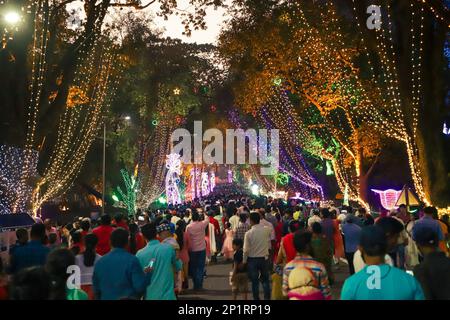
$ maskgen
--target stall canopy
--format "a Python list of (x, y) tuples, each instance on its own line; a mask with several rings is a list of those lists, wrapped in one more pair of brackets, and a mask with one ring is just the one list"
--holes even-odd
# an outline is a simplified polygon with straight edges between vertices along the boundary
[(5, 231), (13, 229), (22, 228), (28, 228), (32, 226), (35, 222), (34, 220), (29, 214), (25, 213), (18, 213), (14, 214), (0, 214), (0, 231)]

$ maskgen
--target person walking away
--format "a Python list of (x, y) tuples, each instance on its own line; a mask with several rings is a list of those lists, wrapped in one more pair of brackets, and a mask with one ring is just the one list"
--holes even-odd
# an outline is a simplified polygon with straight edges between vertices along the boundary
[(362, 255), (366, 265), (363, 269), (345, 280), (341, 294), (341, 300), (424, 300), (424, 295), (420, 285), (416, 279), (402, 270), (386, 264), (385, 257), (388, 250), (388, 241), (384, 230), (379, 225), (364, 227), (361, 232), (359, 249)]
[(262, 281), (264, 293), (264, 299), (269, 300), (271, 292), (270, 291), (269, 273), (268, 266), (269, 251), (270, 237), (270, 229), (260, 225), (260, 215), (256, 212), (250, 212), (250, 219), (251, 229), (247, 231), (244, 237), (243, 254), (243, 264), (247, 263), (247, 268), (249, 277), (252, 283), (253, 300), (259, 300), (259, 281)]
[(438, 215), (437, 208), (429, 206), (429, 207), (424, 208), (423, 213), (424, 211), (424, 216), (420, 220), (416, 221), (412, 231), (413, 240), (416, 241), (416, 233), (422, 228), (429, 228), (433, 230), (437, 234), (439, 242), (439, 247), (442, 252), (447, 253), (446, 248), (444, 235), (441, 227), (438, 221), (433, 218)]
[(238, 225), (240, 219), (239, 217), (239, 213), (236, 207), (231, 209), (233, 214), (230, 218), (229, 216), (228, 222), (231, 224), (231, 228), (234, 232), (235, 231)]
[(425, 298), (428, 300), (450, 300), (450, 258), (446, 257), (444, 252), (440, 251), (438, 247), (439, 243), (437, 234), (432, 229), (424, 227), (420, 229), (416, 232), (416, 239), (417, 245), (424, 259), (420, 264), (414, 267), (414, 276), (419, 282), (424, 292)]
[(415, 241), (413, 241), (412, 236), (412, 229), (414, 228), (415, 222), (419, 219), (418, 217), (418, 213), (417, 213), (413, 215), (411, 220), (410, 220), (406, 226), (406, 232), (408, 239), (408, 244), (405, 249), (405, 265), (408, 270), (412, 270), (415, 266), (419, 264), (419, 255), (420, 253), (417, 245)]
[[(387, 241), (387, 252), (391, 252), (397, 245), (400, 234), (403, 230), (403, 225), (398, 220), (391, 217), (385, 217), (377, 220), (375, 225), (381, 227), (385, 234)], [(354, 255), (353, 262), (356, 273), (362, 270), (366, 265), (363, 259), (362, 252), (358, 249)], [(386, 254), (384, 258), (385, 262), (390, 266), (394, 266), (394, 262), (389, 254)]]
[(325, 266), (327, 273), (330, 286), (334, 284), (334, 275), (332, 271), (332, 264), (333, 258), (332, 247), (327, 237), (323, 234), (322, 225), (319, 223), (314, 223), (312, 226), (312, 237), (311, 241), (312, 257), (317, 261), (321, 263)]
[(234, 239), (239, 239), (243, 240), (246, 232), (249, 230), (250, 230), (250, 225), (247, 220), (247, 214), (243, 213), (239, 214), (240, 220), (236, 229), (236, 231), (234, 234)]
[(173, 269), (177, 272), (181, 271), (181, 263), (179, 263), (173, 246), (167, 243), (160, 243), (157, 239), (157, 228), (154, 223), (143, 225), (142, 232), (147, 242), (146, 247), (140, 250), (136, 255), (142, 269), (148, 269), (149, 282), (146, 288), (145, 299), (148, 300), (176, 300), (174, 288), (175, 284), (174, 279), (174, 274)]
[(207, 220), (200, 221), (200, 214), (195, 210), (192, 214), (192, 221), (186, 228), (186, 233), (188, 234), (189, 240), (188, 244), (189, 246), (189, 265), (190, 273), (192, 277), (195, 291), (202, 290), (203, 286), (203, 281), (205, 268), (206, 252), (205, 229), (209, 226), (209, 221)]
[(284, 266), (295, 258), (297, 252), (295, 248), (293, 238), (294, 240), (294, 234), (298, 231), (300, 226), (298, 221), (292, 220), (289, 225), (289, 231), (290, 233), (283, 237), (280, 244), (280, 248), (276, 260), (276, 264)]
[(344, 236), (345, 246), (345, 256), (348, 263), (350, 276), (355, 273), (354, 260), (354, 255), (358, 248), (360, 234), (361, 232), (361, 227), (354, 223), (356, 218), (352, 216), (349, 216), (346, 223), (342, 227)]
[(182, 289), (185, 290), (189, 287), (188, 283), (189, 283), (188, 279), (189, 275), (188, 269), (189, 263), (189, 256), (188, 249), (189, 243), (188, 234), (185, 232), (186, 228), (186, 224), (184, 220), (179, 220), (177, 223), (177, 227), (175, 232), (177, 237), (176, 239), (180, 248), (179, 258), (182, 262)]
[(70, 249), (75, 256), (83, 252), (84, 250), (84, 246), (82, 242), (83, 237), (82, 236), (82, 231), (80, 230), (76, 230), (71, 233), (71, 241)]
[(222, 253), (224, 257), (227, 261), (231, 260), (233, 257), (234, 252), (233, 247), (233, 243), (234, 233), (229, 222), (225, 222), (225, 239), (222, 248)]
[(174, 289), (177, 295), (181, 291), (182, 287), (182, 277), (181, 273), (182, 267), (182, 262), (179, 258), (180, 247), (177, 240), (174, 237), (172, 233), (171, 227), (166, 221), (157, 226), (157, 232), (160, 242), (171, 245), (174, 250), (175, 250), (176, 264), (173, 268), (174, 284)]
[(241, 294), (243, 295), (243, 300), (247, 300), (248, 292), (248, 279), (246, 267), (243, 262), (243, 239), (233, 239), (232, 245), (235, 252), (233, 259), (233, 270), (231, 280), (232, 288), (233, 300), (237, 300), (238, 295)]
[(342, 224), (341, 220), (337, 218), (336, 214), (336, 210), (332, 210), (334, 211), (331, 211), (333, 222), (333, 226), (334, 230), (333, 235), (333, 244), (334, 252), (333, 261), (335, 265), (338, 265), (340, 260), (341, 259), (345, 257), (344, 242), (341, 229), (342, 225), (340, 224)]
[(96, 248), (98, 241), (97, 235), (90, 233), (92, 234), (87, 234), (84, 238), (85, 247), (85, 251), (81, 254), (76, 255), (75, 260), (76, 265), (80, 268), (81, 276), (81, 289), (86, 292), (90, 301), (95, 299), (94, 291), (92, 285), (92, 281), (94, 269), (96, 262), (102, 257), (96, 253)]
[(97, 228), (93, 229), (92, 233), (96, 235), (98, 239), (98, 244), (96, 248), (98, 254), (102, 256), (106, 255), (111, 249), (110, 242), (110, 238), (112, 233), (114, 229), (111, 225), (111, 217), (106, 214), (101, 216), (100, 220), (100, 224)]
[(98, 300), (140, 299), (145, 290), (149, 281), (140, 264), (139, 260), (133, 255), (127, 252), (126, 248), (128, 244), (129, 232), (122, 228), (117, 228), (111, 234), (111, 242), (112, 250), (107, 254), (99, 259), (94, 266), (93, 281), (93, 286), (95, 297)]
[(321, 223), (322, 219), (320, 217), (320, 211), (318, 209), (314, 209), (313, 211), (313, 215), (309, 218), (307, 224), (310, 231), (312, 227), (313, 222), (314, 223), (317, 222)]
[(283, 270), (283, 282), (282, 289), (283, 295), (290, 299), (301, 300), (331, 300), (331, 291), (325, 266), (311, 257), (311, 242), (312, 236), (311, 232), (302, 230), (298, 232), (294, 235), (294, 245), (297, 253), (296, 257), (285, 266)]
[(30, 234), (30, 241), (25, 245), (15, 247), (10, 257), (10, 272), (14, 274), (20, 270), (34, 266), (44, 266), (46, 262), (47, 257), (50, 251), (50, 249), (43, 244), (46, 236), (46, 230), (44, 224), (34, 224), (31, 229)]
[(135, 223), (130, 223), (128, 227), (129, 229), (130, 236), (128, 250), (131, 254), (136, 254), (140, 249), (144, 248), (146, 244), (143, 236), (139, 229), (138, 225)]
[(45, 267), (51, 278), (51, 289), (50, 300), (88, 300), (88, 295), (81, 288), (77, 288), (75, 283), (68, 283), (68, 279), (70, 275), (68, 271), (71, 266), (75, 265), (75, 255), (69, 250), (65, 248), (56, 249), (49, 253)]

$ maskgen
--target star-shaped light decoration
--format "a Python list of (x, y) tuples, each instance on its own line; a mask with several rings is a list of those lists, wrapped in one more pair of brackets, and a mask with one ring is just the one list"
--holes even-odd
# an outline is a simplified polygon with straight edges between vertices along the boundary
[(180, 95), (181, 91), (181, 89), (177, 87), (177, 89), (176, 87), (173, 91), (174, 95)]

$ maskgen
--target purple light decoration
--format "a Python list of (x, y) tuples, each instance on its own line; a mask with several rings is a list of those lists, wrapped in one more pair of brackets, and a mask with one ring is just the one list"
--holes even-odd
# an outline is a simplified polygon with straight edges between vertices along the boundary
[(232, 170), (228, 170), (227, 175), (227, 179), (228, 183), (232, 183), (233, 181), (233, 174)]
[(201, 175), (201, 188), (202, 196), (207, 196), (210, 192), (209, 180), (208, 173), (206, 172), (202, 172)]
[(180, 182), (179, 176), (181, 173), (181, 162), (180, 155), (176, 153), (171, 154), (166, 156), (166, 167), (168, 170), (165, 183), (166, 187), (166, 194), (167, 200), (169, 204), (181, 204), (181, 195), (178, 186), (179, 180)]
[(216, 181), (215, 181), (216, 179), (215, 174), (214, 172), (210, 172), (210, 191), (211, 193), (214, 189), (216, 185)]
[(402, 192), (401, 190), (399, 191), (392, 189), (388, 189), (383, 191), (381, 190), (371, 189), (371, 190), (379, 195), (382, 206), (387, 210), (397, 209), (398, 207), (394, 206), (399, 197)]

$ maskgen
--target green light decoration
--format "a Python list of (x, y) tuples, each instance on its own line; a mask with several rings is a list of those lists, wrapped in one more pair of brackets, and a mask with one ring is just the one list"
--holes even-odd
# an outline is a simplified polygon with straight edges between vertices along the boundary
[(159, 123), (160, 122), (156, 119), (155, 118), (152, 122), (153, 127), (154, 126), (157, 126)]
[(280, 78), (275, 78), (273, 81), (274, 85), (279, 86), (282, 84), (282, 79)]
[(333, 168), (332, 167), (332, 163), (330, 161), (326, 161), (326, 175), (329, 176), (334, 174)]
[(285, 173), (278, 173), (276, 179), (277, 183), (282, 186), (287, 185), (289, 182), (289, 175)]
[(117, 188), (117, 190), (121, 197), (123, 202), (126, 207), (128, 214), (130, 218), (134, 218), (136, 211), (136, 203), (137, 193), (139, 189), (139, 181), (136, 181), (134, 176), (131, 176), (125, 169), (121, 169), (121, 173), (126, 189), (126, 194), (119, 185)]
[(158, 198), (158, 202), (163, 205), (167, 203), (167, 201), (165, 197), (163, 196), (162, 196)]
[(115, 202), (119, 202), (119, 197), (118, 199), (117, 195), (114, 194), (113, 193), (112, 198)]

